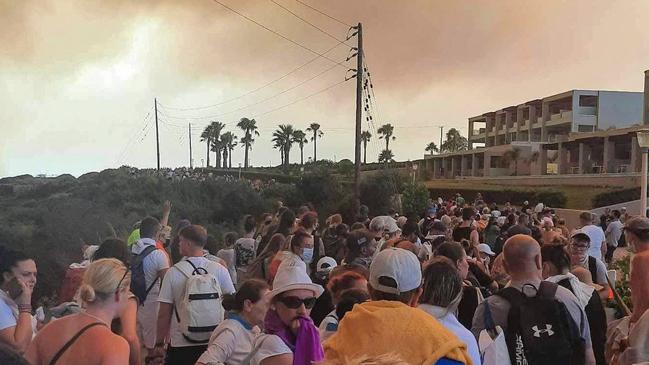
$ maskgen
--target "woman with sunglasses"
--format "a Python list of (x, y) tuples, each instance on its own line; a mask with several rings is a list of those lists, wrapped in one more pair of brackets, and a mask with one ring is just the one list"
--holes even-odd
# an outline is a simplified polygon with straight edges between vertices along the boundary
[(195, 365), (218, 364), (233, 365), (242, 364), (252, 351), (253, 341), (260, 333), (259, 327), (263, 326), (264, 319), (269, 308), (269, 285), (264, 281), (256, 279), (251, 279), (243, 282), (236, 293), (225, 295), (223, 301), (223, 306), (228, 312), (227, 318), (219, 324), (212, 334), (207, 349), (199, 358)]
[(98, 364), (105, 365), (122, 365), (128, 363), (129, 355), (129, 345), (122, 337), (113, 333), (110, 328), (111, 322), (123, 312), (128, 303), (130, 280), (129, 270), (118, 259), (101, 259), (90, 264), (86, 270), (79, 293), (86, 310), (80, 313), (64, 317), (48, 324), (40, 330), (32, 342), (26, 354), (27, 360), (33, 365), (47, 364), (52, 365)]
[(265, 320), (265, 335), (257, 336), (250, 355), (250, 365), (296, 365), (309, 364), (323, 360), (324, 354), (319, 338), (318, 330), (309, 316), (311, 310), (315, 304), (317, 298), (323, 293), (324, 289), (319, 285), (313, 283), (306, 272), (306, 265), (302, 260), (291, 259), (281, 262), (273, 286), (273, 290), (269, 293), (270, 307)]

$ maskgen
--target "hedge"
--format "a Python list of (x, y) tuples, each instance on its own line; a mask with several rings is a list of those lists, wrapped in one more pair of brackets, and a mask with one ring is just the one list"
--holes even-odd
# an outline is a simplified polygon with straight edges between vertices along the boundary
[(499, 204), (509, 202), (515, 205), (521, 205), (525, 200), (532, 204), (541, 202), (548, 206), (556, 208), (561, 208), (565, 207), (567, 198), (563, 192), (554, 190), (512, 190), (508, 189), (500, 190), (457, 189), (439, 188), (428, 188), (432, 198), (440, 197), (450, 197), (458, 192), (468, 201), (473, 201), (478, 193), (482, 193), (483, 199), (487, 202), (495, 202)]
[(592, 200), (593, 207), (602, 207), (626, 202), (640, 199), (640, 188), (638, 187), (636, 188), (632, 188), (615, 190), (601, 193), (594, 196)]

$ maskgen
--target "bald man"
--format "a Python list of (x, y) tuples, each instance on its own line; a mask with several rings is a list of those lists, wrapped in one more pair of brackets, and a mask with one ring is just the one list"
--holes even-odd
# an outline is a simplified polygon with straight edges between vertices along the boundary
[[(508, 238), (503, 248), (504, 266), (511, 279), (507, 286), (522, 292), (523, 285), (527, 287), (523, 293), (529, 296), (536, 295), (535, 291), (528, 286), (531, 285), (538, 289), (542, 280), (542, 260), (540, 247), (537, 241), (528, 235), (518, 234)], [(577, 299), (568, 289), (558, 286), (554, 298), (565, 305), (569, 313), (580, 332), (580, 336), (585, 345), (585, 364), (595, 364), (588, 322), (586, 316)], [(488, 305), (495, 325), (500, 326), (507, 332), (507, 323), (509, 311), (511, 306), (507, 299), (498, 295), (493, 295), (480, 304), (475, 313), (471, 330), (478, 339), (481, 331), (485, 329), (485, 306)]]

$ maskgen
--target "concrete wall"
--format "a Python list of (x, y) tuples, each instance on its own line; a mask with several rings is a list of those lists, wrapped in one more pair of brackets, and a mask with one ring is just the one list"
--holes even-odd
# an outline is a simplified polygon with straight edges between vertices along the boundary
[[(632, 188), (640, 185), (640, 173), (627, 173), (623, 174), (606, 175), (598, 174), (568, 175), (520, 176), (484, 177), (459, 177), (454, 180), (461, 181), (474, 181), (478, 183), (487, 185), (510, 186), (541, 186), (546, 187), (559, 186), (607, 187), (620, 188)], [(448, 184), (454, 179), (439, 179), (440, 183)], [(432, 182), (438, 180), (428, 180)]]
[(604, 130), (614, 127), (618, 128), (629, 127), (635, 124), (641, 124), (643, 116), (643, 92), (613, 92), (599, 91), (598, 112), (598, 124), (597, 129)]

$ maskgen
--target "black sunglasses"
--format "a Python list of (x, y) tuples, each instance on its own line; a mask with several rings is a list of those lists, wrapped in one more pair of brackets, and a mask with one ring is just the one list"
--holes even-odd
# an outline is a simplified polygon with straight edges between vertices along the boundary
[(292, 296), (283, 296), (279, 298), (278, 297), (278, 301), (285, 305), (288, 309), (298, 309), (303, 303), (306, 309), (311, 309), (315, 306), (316, 298), (314, 297), (305, 298), (303, 299), (298, 297)]
[(126, 267), (126, 268), (125, 272), (123, 276), (118, 283), (118, 284), (115, 291), (116, 299), (117, 297), (118, 292), (119, 294), (120, 288), (123, 282), (129, 273), (130, 271), (130, 267)]

